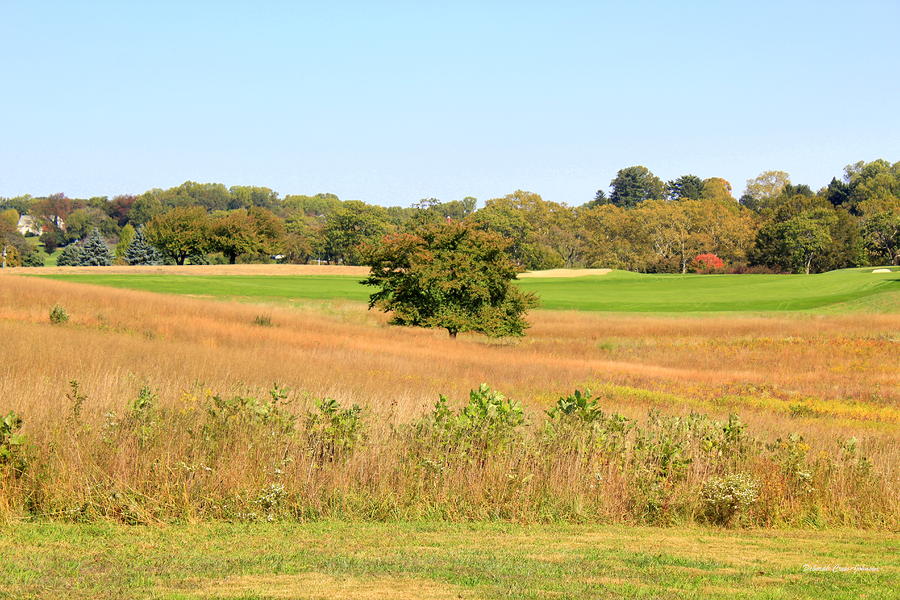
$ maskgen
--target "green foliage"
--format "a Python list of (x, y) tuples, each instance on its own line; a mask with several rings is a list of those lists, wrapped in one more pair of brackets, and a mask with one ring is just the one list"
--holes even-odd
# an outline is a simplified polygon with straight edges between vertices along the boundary
[(619, 170), (616, 176), (611, 182), (610, 203), (620, 207), (633, 207), (646, 200), (663, 200), (666, 195), (666, 187), (662, 180), (655, 176), (650, 170), (643, 166), (633, 166)]
[(245, 209), (254, 207), (258, 207), (273, 210), (277, 209), (279, 205), (279, 196), (277, 192), (266, 187), (254, 186), (233, 186), (228, 189), (231, 198), (229, 205), (229, 209)]
[(22, 266), (27, 267), (41, 267), (45, 265), (45, 261), (47, 256), (44, 252), (34, 251), (25, 255), (22, 260)]
[(108, 266), (112, 264), (113, 260), (113, 256), (109, 248), (101, 237), (99, 230), (95, 228), (90, 233), (84, 240), (82, 250), (82, 266)]
[(741, 204), (752, 210), (759, 212), (767, 208), (770, 202), (777, 198), (782, 192), (785, 187), (790, 184), (790, 179), (789, 174), (783, 171), (765, 171), (755, 178), (748, 180), (745, 193), (740, 200)]
[(592, 423), (603, 418), (604, 414), (599, 403), (599, 399), (593, 398), (590, 389), (583, 392), (576, 389), (573, 395), (559, 398), (555, 406), (546, 412), (551, 421), (559, 421), (565, 419), (572, 419), (586, 423)]
[(865, 215), (863, 222), (863, 234), (866, 248), (874, 264), (886, 264), (895, 265), (900, 264), (900, 201), (898, 201), (894, 210), (877, 210)]
[(704, 183), (702, 179), (695, 175), (684, 175), (675, 180), (667, 182), (666, 187), (667, 195), (670, 200), (682, 200), (686, 199), (699, 200), (704, 196)]
[(763, 227), (759, 233), (758, 244), (759, 252), (757, 260), (765, 264), (779, 264), (793, 271), (807, 274), (811, 272), (814, 260), (826, 252), (832, 240), (830, 229), (834, 217), (831, 213), (807, 212), (783, 221), (773, 222)]
[(618, 171), (609, 197), (600, 189), (593, 201), (579, 207), (545, 201), (537, 194), (520, 190), (489, 201), (478, 211), (473, 197), (450, 201), (426, 198), (409, 207), (381, 207), (358, 201), (342, 202), (335, 194), (295, 195), (282, 199), (270, 188), (189, 182), (167, 189), (152, 189), (140, 195), (73, 199), (59, 193), (45, 198), (22, 197), (0, 201), (4, 216), (0, 221), (0, 235), (6, 243), (7, 264), (40, 265), (42, 256), (31, 251), (15, 229), (18, 214), (32, 217), (47, 252), (66, 246), (60, 265), (106, 264), (72, 240), (98, 229), (105, 239), (118, 238), (117, 258), (127, 253), (131, 229), (147, 224), (147, 237), (172, 263), (269, 262), (276, 255), (280, 261), (299, 263), (322, 260), (340, 264), (361, 264), (363, 247), (375, 245), (387, 233), (412, 233), (447, 220), (464, 221), (508, 239), (507, 254), (518, 268), (534, 270), (564, 267), (604, 267), (646, 272), (683, 272), (687, 258), (713, 252), (737, 272), (744, 272), (751, 257), (754, 264), (776, 270), (819, 271), (871, 264), (900, 263), (900, 163), (880, 159), (846, 166), (843, 178), (835, 178), (817, 194), (807, 185), (791, 183), (788, 173), (769, 170), (750, 180), (739, 204), (734, 200), (730, 183), (721, 178), (686, 175), (664, 184), (645, 167), (633, 166)]
[(508, 244), (506, 251), (515, 264), (523, 269), (534, 270), (574, 266), (579, 262), (582, 245), (579, 237), (575, 210), (563, 204), (545, 201), (540, 195), (528, 191), (518, 190), (503, 197), (488, 200), (484, 208), (472, 214), (469, 220), (479, 229), (499, 234)]
[(547, 417), (542, 434), (543, 442), (549, 452), (562, 455), (575, 453), (587, 459), (599, 457), (607, 463), (623, 463), (625, 457), (626, 439), (635, 426), (634, 422), (619, 414), (606, 414), (602, 409), (598, 398), (594, 398), (589, 390), (584, 391), (576, 390), (572, 395), (559, 398), (554, 406), (546, 412)]
[(421, 450), (427, 455), (438, 454), (437, 461), (454, 457), (469, 461), (483, 462), (489, 456), (507, 449), (521, 437), (520, 428), (528, 422), (520, 402), (509, 399), (499, 392), (491, 389), (487, 384), (481, 384), (478, 389), (470, 391), (468, 404), (454, 412), (448, 405), (448, 399), (442, 395), (430, 413), (413, 427), (414, 437), (421, 445)]
[(239, 256), (249, 254), (272, 254), (279, 248), (284, 236), (284, 224), (268, 210), (254, 207), (249, 210), (237, 210), (215, 217), (210, 223), (210, 250), (222, 252), (231, 264), (235, 264)]
[(101, 236), (99, 231), (95, 227), (85, 239), (79, 242), (70, 244), (64, 248), (57, 262), (58, 266), (110, 266), (113, 261), (113, 255)]
[(304, 421), (304, 433), (309, 451), (319, 464), (347, 458), (364, 439), (365, 431), (361, 408), (356, 404), (344, 409), (338, 401), (328, 398), (316, 402), (313, 410), (307, 412)]
[(125, 250), (124, 257), (127, 262), (131, 265), (156, 265), (162, 263), (162, 256), (158, 250), (148, 242), (145, 236), (143, 227), (139, 227), (135, 232), (132, 239)]
[(131, 401), (125, 425), (133, 431), (141, 446), (148, 444), (157, 434), (159, 430), (159, 423), (156, 417), (157, 396), (150, 387), (145, 385), (141, 387), (137, 396)]
[(57, 260), (57, 266), (79, 266), (83, 264), (86, 259), (83, 249), (83, 245), (79, 243), (72, 243), (63, 248), (63, 249)]
[(103, 208), (92, 206), (87, 206), (73, 211), (66, 220), (65, 233), (67, 238), (71, 240), (78, 239), (88, 239), (92, 231), (96, 229), (100, 231), (106, 236), (114, 236), (118, 229), (115, 222), (108, 216)]
[(323, 233), (324, 239), (326, 258), (340, 264), (362, 264), (365, 260), (360, 250), (364, 244), (374, 244), (389, 231), (389, 227), (387, 211), (383, 207), (368, 205), (360, 201), (347, 201), (327, 216)]
[(62, 324), (67, 323), (70, 317), (68, 313), (65, 308), (57, 304), (52, 307), (49, 313), (49, 319), (52, 324)]
[(209, 220), (206, 210), (199, 206), (178, 206), (167, 212), (156, 216), (147, 224), (145, 232), (147, 240), (164, 254), (174, 260), (178, 265), (182, 265), (191, 256), (204, 254), (207, 250), (209, 245)]
[(27, 466), (27, 458), (25, 452), (26, 437), (19, 432), (23, 424), (23, 419), (16, 412), (11, 411), (0, 419), (0, 475), (9, 470), (15, 477), (23, 474)]
[(119, 234), (119, 240), (115, 249), (115, 255), (117, 259), (124, 259), (127, 251), (135, 237), (136, 233), (134, 226), (129, 223), (124, 226)]
[(367, 250), (367, 262), (373, 269), (363, 284), (382, 288), (370, 296), (369, 306), (393, 313), (391, 323), (399, 325), (446, 328), (453, 338), (460, 332), (475, 331), (492, 337), (521, 336), (528, 325), (524, 318), (524, 312), (536, 305), (536, 298), (511, 285), (517, 271), (504, 252), (505, 244), (498, 236), (454, 222), (428, 227), (419, 235), (402, 234), (388, 237), (380, 244)]
[(208, 422), (203, 426), (204, 436), (209, 440), (228, 438), (234, 432), (246, 433), (251, 430), (259, 429), (271, 435), (283, 435), (295, 431), (296, 416), (286, 408), (287, 391), (275, 385), (270, 391), (268, 400), (261, 400), (255, 397), (235, 396), (228, 398), (216, 394), (210, 398), (207, 407)]

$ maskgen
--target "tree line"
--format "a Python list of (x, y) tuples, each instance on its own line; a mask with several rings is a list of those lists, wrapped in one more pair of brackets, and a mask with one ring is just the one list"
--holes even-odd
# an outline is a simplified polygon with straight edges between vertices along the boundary
[[(342, 200), (333, 194), (281, 196), (271, 188), (190, 182), (168, 189), (152, 189), (138, 195), (78, 199), (59, 194), (43, 197), (0, 198), (0, 237), (5, 265), (44, 265), (48, 254), (62, 247), (59, 264), (121, 264), (265, 262), (364, 264), (362, 249), (381, 242), (386, 235), (419, 232), (440, 221), (459, 221), (507, 239), (507, 256), (521, 269), (600, 267), (646, 272), (686, 272), (694, 270), (741, 272), (819, 272), (839, 268), (880, 264), (900, 264), (900, 162), (876, 161), (854, 163), (819, 190), (793, 182), (784, 171), (767, 171), (748, 181), (743, 194), (736, 198), (728, 180), (687, 175), (665, 182), (642, 165), (622, 168), (608, 186), (580, 205), (549, 201), (534, 193), (520, 190), (477, 206), (475, 197), (444, 201), (428, 197), (408, 207), (374, 205), (358, 200)], [(23, 215), (29, 218), (24, 236), (17, 228)]]

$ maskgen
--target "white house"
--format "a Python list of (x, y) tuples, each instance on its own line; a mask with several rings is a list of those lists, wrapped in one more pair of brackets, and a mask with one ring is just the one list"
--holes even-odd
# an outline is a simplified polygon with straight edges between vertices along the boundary
[(17, 229), (21, 235), (26, 235), (30, 234), (37, 235), (41, 235), (41, 228), (38, 222), (33, 217), (26, 215), (24, 215), (19, 218), (17, 225)]

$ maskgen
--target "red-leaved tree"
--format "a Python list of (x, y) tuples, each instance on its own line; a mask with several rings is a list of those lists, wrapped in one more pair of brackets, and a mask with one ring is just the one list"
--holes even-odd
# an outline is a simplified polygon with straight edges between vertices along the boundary
[(716, 255), (711, 253), (704, 253), (696, 256), (691, 263), (691, 271), (697, 273), (702, 273), (706, 274), (713, 273), (723, 273), (725, 265), (723, 260)]

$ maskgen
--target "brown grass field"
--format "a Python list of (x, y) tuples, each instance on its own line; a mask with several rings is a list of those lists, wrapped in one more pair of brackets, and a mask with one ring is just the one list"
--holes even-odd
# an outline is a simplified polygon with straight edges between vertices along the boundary
[[(290, 390), (291, 409), (303, 413), (317, 397), (362, 405), (371, 423), (366, 450), (338, 469), (316, 467), (300, 460), (278, 469), (288, 488), (319, 497), (314, 509), (327, 515), (345, 510), (373, 518), (421, 515), (401, 508), (417, 503), (449, 519), (500, 516), (527, 520), (542, 518), (535, 507), (497, 511), (476, 509), (488, 498), (499, 471), (476, 476), (462, 469), (444, 482), (440, 498), (400, 498), (397, 448), (387, 441), (391, 428), (418, 419), (443, 393), (458, 401), (483, 381), (523, 403), (537, 426), (543, 410), (576, 388), (589, 388), (602, 398), (603, 409), (641, 420), (650, 408), (676, 416), (698, 411), (720, 419), (736, 411), (753, 434), (771, 442), (798, 432), (809, 457), (838, 455), (838, 442), (854, 437), (874, 467), (878, 483), (866, 488), (863, 511), (859, 494), (831, 484), (816, 497), (826, 522), (897, 527), (900, 401), (900, 314), (664, 317), (537, 311), (530, 316), (533, 326), (525, 339), (499, 342), (469, 335), (451, 341), (444, 332), (390, 327), (383, 316), (354, 303), (310, 302), (299, 307), (221, 302), (20, 277), (0, 277), (0, 414), (13, 410), (22, 417), (37, 469), (0, 489), (0, 512), (19, 515), (38, 495), (48, 514), (64, 515), (74, 505), (89, 505), (108, 517), (108, 497), (127, 496), (138, 521), (179, 513), (190, 520), (213, 512), (218, 499), (270, 485), (271, 456), (260, 454), (267, 445), (253, 442), (215, 467), (215, 482), (193, 473), (202, 460), (191, 454), (190, 424), (212, 394), (265, 396), (275, 383)], [(154, 391), (160, 408), (184, 417), (184, 429), (165, 433), (152, 448), (110, 447), (102, 428), (146, 385)], [(605, 519), (628, 520), (628, 510), (613, 488), (604, 498), (585, 501), (583, 489), (570, 489), (568, 465), (556, 465), (533, 494), (562, 489), (570, 510), (549, 510), (548, 514), (578, 514), (584, 502)], [(73, 421), (68, 382), (76, 379), (86, 399)], [(51, 325), (47, 313), (57, 303), (72, 315), (68, 324)], [(448, 510), (454, 484), (467, 488), (464, 504)], [(496, 466), (509, 474), (526, 467), (509, 456)], [(357, 482), (364, 471), (365, 493), (379, 500), (362, 502)], [(271, 316), (271, 328), (253, 324), (258, 315)], [(192, 473), (186, 480), (174, 465)], [(747, 469), (774, 469), (761, 463)]]

